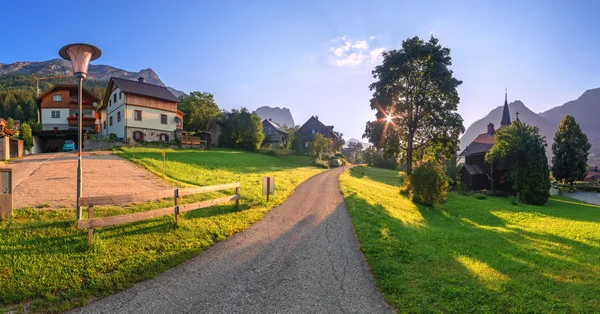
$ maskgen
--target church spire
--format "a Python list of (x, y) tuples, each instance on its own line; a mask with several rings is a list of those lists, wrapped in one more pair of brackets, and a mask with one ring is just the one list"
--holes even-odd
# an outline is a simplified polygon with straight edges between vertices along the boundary
[(511, 124), (510, 114), (509, 111), (507, 99), (507, 90), (505, 87), (505, 100), (504, 104), (503, 113), (501, 121), (501, 126), (507, 126)]

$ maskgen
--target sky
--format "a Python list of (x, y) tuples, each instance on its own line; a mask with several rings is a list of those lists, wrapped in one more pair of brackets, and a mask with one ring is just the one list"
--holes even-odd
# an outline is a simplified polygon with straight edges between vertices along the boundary
[(550, 0), (488, 1), (339, 1), (317, 0), (293, 1), (151, 1), (3, 1), (0, 23), (0, 63), (23, 61), (42, 61), (58, 57), (58, 49), (69, 43), (84, 42), (96, 45), (104, 54), (92, 64), (105, 64), (131, 71), (152, 68), (165, 84), (187, 92), (204, 91), (214, 94), (217, 104), (224, 109), (246, 107), (253, 110), (261, 106), (288, 107), (298, 125), (314, 115), (344, 134), (344, 139), (361, 138), (366, 121), (375, 119), (368, 102), (372, 95), (368, 87), (374, 80), (370, 72), (381, 62), (381, 51), (400, 48), (403, 40), (415, 36), (426, 39), (432, 35), (440, 39), (440, 44), (451, 49), (455, 77), (464, 82), (458, 89), (461, 100), (458, 109), (464, 120), (465, 128), (503, 102), (506, 86), (509, 101), (520, 100), (534, 112), (541, 112), (579, 97), (585, 90), (600, 87), (600, 20), (598, 16), (600, 1), (554, 1)]

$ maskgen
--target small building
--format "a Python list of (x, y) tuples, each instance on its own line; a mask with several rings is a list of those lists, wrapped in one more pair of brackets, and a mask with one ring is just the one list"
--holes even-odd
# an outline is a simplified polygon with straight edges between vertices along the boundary
[(597, 165), (596, 167), (591, 167), (588, 173), (584, 179), (584, 181), (593, 182), (595, 182), (600, 181), (600, 170)]
[(156, 141), (167, 142), (175, 140), (175, 130), (183, 130), (183, 113), (178, 110), (179, 99), (164, 86), (146, 83), (141, 76), (138, 81), (111, 77), (103, 101), (103, 105), (100, 110), (101, 120), (101, 134), (106, 135), (114, 134), (121, 140), (125, 142)]
[(288, 132), (280, 125), (271, 119), (269, 118), (262, 121), (263, 128), (263, 132), (265, 136), (264, 144), (269, 145), (273, 147), (287, 147), (288, 143)]
[[(489, 123), (487, 127), (487, 132), (478, 135), (459, 155), (459, 159), (464, 158), (464, 163), (459, 171), (460, 180), (462, 184), (472, 190), (481, 190), (485, 189), (490, 190), (506, 190), (510, 188), (508, 185), (508, 176), (510, 171), (513, 167), (504, 163), (496, 164), (491, 164), (485, 161), (485, 156), (496, 143), (495, 136), (496, 131), (493, 123)], [(508, 126), (511, 124), (510, 116), (506, 94), (500, 128)]]
[[(78, 85), (72, 84), (57, 84), (38, 97), (37, 102), (39, 113), (39, 121), (42, 127), (41, 131), (37, 131), (33, 135), (39, 139), (39, 142), (42, 147), (36, 147), (34, 151), (41, 152), (51, 152), (61, 150), (65, 140), (73, 140), (77, 146), (78, 118)], [(96, 124), (99, 124), (99, 115), (95, 110), (101, 101), (88, 90), (84, 88), (82, 90), (82, 128), (83, 132), (93, 131), (97, 130)]]
[[(310, 153), (310, 143), (314, 140), (314, 136), (318, 133), (322, 134), (324, 137), (329, 138), (333, 140), (339, 140), (338, 136), (334, 132), (334, 126), (327, 126), (320, 121), (317, 116), (311, 116), (296, 132), (296, 136), (298, 144), (297, 149), (299, 153)], [(335, 153), (335, 149), (333, 145), (329, 148), (331, 153)]]

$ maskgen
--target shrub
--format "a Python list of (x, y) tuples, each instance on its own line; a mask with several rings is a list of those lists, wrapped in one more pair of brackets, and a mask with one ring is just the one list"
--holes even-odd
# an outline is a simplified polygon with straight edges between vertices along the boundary
[(327, 169), (329, 169), (328, 161), (326, 160), (319, 159), (315, 159), (314, 164), (315, 166)]
[(23, 140), (24, 149), (28, 151), (32, 150), (33, 144), (32, 128), (26, 123), (22, 123), (20, 129), (20, 136), (21, 140)]
[(413, 201), (428, 205), (444, 202), (448, 187), (448, 182), (442, 166), (437, 163), (432, 159), (426, 159), (417, 163), (417, 164), (410, 176), (409, 185), (409, 189), (411, 192)]
[(478, 193), (475, 194), (474, 193), (472, 197), (476, 199), (482, 200), (487, 199), (487, 198), (486, 194)]
[(109, 141), (118, 141), (118, 136), (114, 133), (110, 133), (109, 136)]
[(260, 148), (257, 152), (263, 154), (277, 157), (282, 158), (286, 157), (294, 153), (290, 150), (286, 148), (278, 148), (262, 147), (264, 148)]

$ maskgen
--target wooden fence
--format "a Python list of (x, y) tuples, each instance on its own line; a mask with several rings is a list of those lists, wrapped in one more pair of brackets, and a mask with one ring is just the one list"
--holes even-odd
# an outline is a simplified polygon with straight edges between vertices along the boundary
[[(88, 244), (92, 244), (94, 228), (123, 224), (174, 214), (176, 223), (179, 223), (180, 213), (212, 206), (236, 200), (236, 207), (239, 207), (239, 200), (240, 196), (239, 192), (240, 182), (235, 183), (171, 190), (164, 190), (124, 195), (85, 197), (80, 198), (80, 206), (88, 206), (88, 220), (78, 220), (77, 229), (88, 229)], [(93, 207), (103, 205), (118, 205), (128, 203), (154, 201), (170, 197), (174, 197), (174, 206), (147, 211), (115, 216), (93, 218)], [(180, 205), (179, 202), (182, 196), (225, 190), (235, 188), (235, 194), (215, 199), (212, 199), (194, 203)]]

